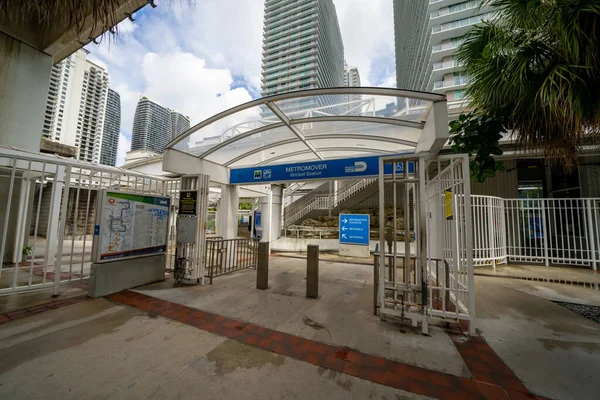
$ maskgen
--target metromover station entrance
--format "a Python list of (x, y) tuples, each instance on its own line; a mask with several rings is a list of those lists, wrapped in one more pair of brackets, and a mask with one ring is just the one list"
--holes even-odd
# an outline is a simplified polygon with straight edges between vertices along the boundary
[[(468, 322), (473, 334), (475, 314), (472, 241), (471, 201), (467, 155), (442, 156), (437, 154), (449, 137), (445, 95), (383, 88), (328, 88), (289, 93), (258, 99), (220, 113), (196, 125), (173, 140), (164, 152), (163, 169), (182, 176), (181, 195), (192, 193), (198, 207), (191, 219), (179, 212), (178, 258), (184, 262), (185, 278), (204, 282), (206, 262), (202, 255), (207, 251), (206, 223), (209, 186), (220, 186), (221, 196), (219, 212), (220, 240), (234, 240), (237, 236), (237, 209), (241, 186), (262, 192), (258, 215), (253, 222), (260, 230), (260, 241), (271, 243), (279, 237), (283, 228), (282, 195), (283, 185), (312, 181), (377, 179), (379, 200), (378, 243), (375, 253), (375, 312), (383, 319), (405, 318), (426, 332), (431, 321)], [(400, 111), (392, 111), (389, 103), (398, 103)], [(396, 222), (400, 217), (404, 221), (402, 231)]]

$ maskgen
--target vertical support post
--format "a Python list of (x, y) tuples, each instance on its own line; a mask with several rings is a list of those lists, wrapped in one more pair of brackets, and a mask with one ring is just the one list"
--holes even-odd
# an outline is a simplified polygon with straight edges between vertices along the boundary
[[(379, 303), (382, 309), (385, 308), (385, 269), (385, 234), (385, 201), (384, 192), (385, 188), (384, 175), (384, 162), (381, 157), (379, 160), (379, 177), (378, 175), (379, 197), (379, 258), (378, 291)], [(383, 317), (381, 313), (379, 317)]]
[[(487, 251), (489, 251), (489, 255), (491, 259), (493, 269), (497, 268), (496, 267), (496, 246), (494, 225), (493, 210), (492, 198), (487, 197), (484, 200), (486, 204), (485, 209), (488, 215), (488, 234), (489, 238), (487, 244)], [(485, 246), (482, 247), (485, 249)]]
[(475, 290), (473, 264), (473, 239), (472, 235), (473, 231), (472, 210), (471, 201), (470, 174), (469, 160), (467, 155), (463, 155), (462, 164), (463, 171), (462, 175), (464, 188), (463, 192), (464, 198), (464, 213), (466, 232), (465, 230), (466, 244), (465, 248), (466, 252), (467, 269), (468, 277), (469, 313), (470, 317), (469, 326), (469, 335), (476, 335), (476, 329), (475, 322), (476, 318), (475, 301)]
[(590, 259), (592, 263), (592, 267), (595, 272), (597, 269), (596, 244), (596, 239), (594, 233), (594, 226), (596, 222), (593, 218), (592, 209), (592, 205), (594, 204), (594, 200), (590, 199), (586, 200), (588, 234), (588, 239), (590, 255)]
[[(64, 239), (64, 234), (67, 217), (67, 213), (68, 197), (70, 185), (71, 167), (63, 167), (67, 170), (64, 178), (62, 196), (62, 202), (60, 214), (60, 220), (58, 230), (58, 240), (56, 254), (55, 270), (54, 271), (55, 275), (54, 280), (53, 296), (58, 296), (59, 292), (59, 288), (61, 271)], [(60, 204), (60, 200), (59, 198), (58, 204)]]
[(543, 242), (543, 246), (544, 260), (545, 266), (549, 266), (549, 262), (548, 245), (547, 240), (548, 242), (548, 233), (546, 215), (545, 199), (540, 199), (541, 206), (542, 220), (542, 228)]
[(373, 283), (374, 281), (373, 288), (373, 311), (374, 315), (377, 315), (378, 303), (378, 297), (379, 275), (379, 265), (380, 255), (377, 254), (378, 246), (377, 244), (375, 249), (374, 256), (374, 278)]
[(264, 290), (268, 289), (268, 280), (269, 258), (269, 242), (259, 242), (258, 245), (258, 251), (257, 274), (257, 289)]
[(329, 181), (329, 185), (328, 186), (329, 190), (328, 199), (328, 216), (330, 217), (332, 216), (333, 200), (333, 189), (332, 191), (333, 185), (333, 181)]
[(319, 245), (308, 245), (307, 254), (307, 276), (306, 297), (316, 299), (319, 297), (318, 283), (319, 275)]

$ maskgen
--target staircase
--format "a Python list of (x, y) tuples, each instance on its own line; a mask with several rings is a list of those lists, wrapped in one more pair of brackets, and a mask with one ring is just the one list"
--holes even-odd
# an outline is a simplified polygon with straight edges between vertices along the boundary
[(361, 179), (349, 181), (332, 194), (331, 197), (327, 194), (319, 193), (309, 193), (285, 208), (284, 217), (284, 227), (288, 227), (296, 223), (301, 220), (314, 210), (325, 210), (334, 209), (348, 199), (375, 183), (377, 179)]

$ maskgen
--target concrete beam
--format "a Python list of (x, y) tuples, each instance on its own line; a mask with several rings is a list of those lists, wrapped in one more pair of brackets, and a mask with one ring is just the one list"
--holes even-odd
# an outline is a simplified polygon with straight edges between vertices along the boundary
[(415, 151), (415, 153), (430, 153), (431, 157), (437, 155), (438, 153), (448, 140), (449, 134), (447, 107), (447, 101), (438, 101), (433, 103)]
[(223, 185), (229, 185), (229, 169), (221, 165), (205, 160), (175, 149), (166, 149), (163, 154), (163, 170), (172, 173), (184, 175), (191, 175), (204, 174), (209, 175), (211, 182)]

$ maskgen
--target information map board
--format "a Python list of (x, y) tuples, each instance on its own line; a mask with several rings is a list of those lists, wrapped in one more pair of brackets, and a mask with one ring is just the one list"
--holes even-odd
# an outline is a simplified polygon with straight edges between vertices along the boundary
[(122, 192), (111, 192), (105, 191), (101, 194), (98, 208), (99, 214), (94, 234), (95, 243), (95, 261), (99, 262), (125, 258), (164, 253), (167, 249), (169, 221), (170, 199), (166, 197)]

